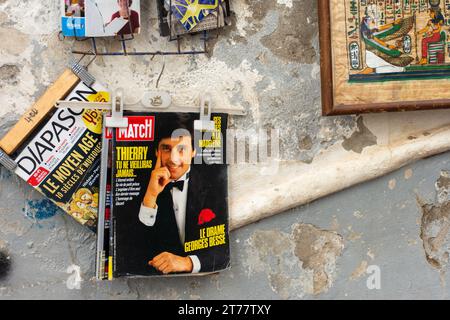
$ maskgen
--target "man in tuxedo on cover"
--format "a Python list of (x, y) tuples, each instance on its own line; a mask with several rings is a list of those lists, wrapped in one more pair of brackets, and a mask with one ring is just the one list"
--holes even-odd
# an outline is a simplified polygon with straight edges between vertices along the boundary
[[(161, 274), (210, 272), (227, 268), (229, 263), (229, 255), (227, 209), (227, 170), (214, 165), (192, 165), (196, 152), (193, 141), (193, 119), (187, 114), (175, 114), (164, 119), (158, 118), (160, 124), (155, 131), (156, 154), (157, 158), (139, 213), (139, 220), (149, 228), (150, 243), (148, 264), (151, 269), (151, 273)], [(223, 224), (226, 226), (225, 244), (210, 248), (201, 249), (186, 253), (184, 247), (185, 242), (198, 240), (200, 236), (200, 229)], [(213, 215), (205, 220), (199, 215), (206, 210)]]

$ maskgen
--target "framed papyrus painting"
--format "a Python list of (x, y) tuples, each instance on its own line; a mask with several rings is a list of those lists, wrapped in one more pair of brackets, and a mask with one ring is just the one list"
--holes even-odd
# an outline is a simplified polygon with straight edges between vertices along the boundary
[(319, 16), (321, 55), (322, 97), (323, 115), (333, 115), (372, 112), (398, 111), (443, 108), (450, 107), (450, 0), (319, 0)]

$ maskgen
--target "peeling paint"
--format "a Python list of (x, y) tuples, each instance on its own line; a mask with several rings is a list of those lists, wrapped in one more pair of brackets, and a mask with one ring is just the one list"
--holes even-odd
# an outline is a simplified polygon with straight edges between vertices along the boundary
[(427, 261), (433, 267), (441, 272), (445, 272), (449, 261), (450, 245), (449, 233), (450, 229), (450, 201), (444, 204), (435, 206), (436, 205), (425, 204), (421, 205), (423, 214), (422, 218), (420, 238), (422, 239)]
[(343, 238), (334, 232), (319, 229), (312, 225), (302, 224), (297, 224), (292, 227), (292, 233), (288, 234), (274, 230), (255, 232), (247, 243), (247, 265), (249, 274), (262, 272), (266, 273), (272, 288), (282, 299), (293, 298), (300, 298), (307, 294), (318, 295), (327, 291), (333, 284), (336, 274), (336, 262), (344, 247)]
[[(0, 11), (0, 26), (3, 26), (7, 23), (8, 19), (8, 15), (2, 11)], [(2, 2), (3, 1), (0, 1), (0, 5)], [(5, 1), (7, 0), (3, 0)]]
[(43, 220), (48, 219), (63, 212), (55, 205), (49, 200), (44, 198), (39, 200), (27, 200), (26, 207), (22, 210), (25, 212), (26, 216), (34, 220)]
[(5, 54), (15, 56), (13, 55), (18, 55), (24, 52), (28, 46), (30, 40), (28, 36), (20, 31), (16, 29), (12, 28), (4, 28), (0, 27), (0, 39), (2, 39), (2, 42), (0, 46), (0, 52)]
[[(0, 67), (0, 80), (4, 81), (4, 82), (12, 85), (16, 85), (18, 84), (17, 77), (20, 72), (20, 68), (17, 65), (13, 64), (5, 64), (1, 66)], [(0, 82), (0, 88), (4, 85)]]
[(9, 235), (23, 236), (26, 232), (27, 231), (27, 227), (26, 227), (19, 221), (8, 218), (8, 215), (4, 213), (9, 213), (10, 210), (5, 209), (1, 208), (0, 211), (0, 234)]
[(357, 121), (357, 129), (349, 138), (345, 138), (342, 144), (343, 148), (348, 151), (352, 151), (357, 153), (361, 153), (367, 147), (377, 144), (377, 137), (365, 126), (364, 122), (363, 117), (359, 117)]
[(349, 233), (345, 238), (352, 242), (356, 241), (361, 239), (363, 234), (353, 231), (352, 227), (350, 225), (348, 228)]
[(404, 175), (405, 180), (408, 180), (412, 178), (413, 174), (413, 170), (410, 168), (409, 168), (405, 170)]
[(342, 253), (344, 246), (343, 238), (337, 233), (319, 229), (312, 225), (295, 225), (293, 228), (293, 236), (295, 243), (295, 254), (302, 263), (302, 268), (313, 271), (313, 293), (316, 295), (327, 291), (332, 285), (334, 281), (336, 269), (336, 260)]
[(308, 135), (305, 136), (300, 138), (299, 145), (300, 149), (303, 150), (311, 150), (313, 145), (313, 142), (310, 136)]
[(439, 204), (442, 204), (449, 200), (450, 184), (450, 172), (448, 171), (441, 171), (440, 178), (436, 181), (435, 185), (436, 193), (436, 199)]
[[(290, 6), (286, 5), (286, 9), (280, 12), (278, 19), (278, 25), (275, 31), (261, 39), (262, 44), (266, 47), (276, 56), (286, 61), (310, 64), (317, 60), (317, 54), (312, 42), (313, 38), (316, 36), (317, 22), (317, 5), (314, 1), (306, 0), (299, 0), (294, 2), (290, 2)], [(267, 5), (272, 1), (263, 1)]]
[(422, 240), (426, 258), (430, 265), (440, 271), (442, 277), (445, 273), (449, 262), (450, 250), (450, 202), (448, 199), (450, 184), (449, 171), (441, 171), (441, 174), (435, 184), (436, 194), (436, 203), (426, 203), (418, 197), (417, 201), (422, 210), (422, 215), (420, 229), (420, 237)]
[(350, 280), (354, 280), (358, 279), (364, 275), (365, 275), (366, 272), (368, 267), (368, 262), (365, 260), (363, 260), (360, 264), (352, 273), (350, 277)]
[(277, 0), (277, 3), (281, 5), (284, 5), (289, 8), (292, 8), (293, 4), (293, 0)]
[(333, 216), (333, 218), (330, 228), (331, 231), (335, 231), (335, 232), (339, 230), (340, 226), (339, 222), (336, 216)]
[(369, 249), (366, 254), (371, 260), (374, 260), (375, 259), (375, 255), (373, 251), (370, 249)]
[(389, 180), (388, 184), (388, 188), (391, 190), (394, 190), (395, 189), (397, 184), (397, 180), (396, 179), (393, 179)]

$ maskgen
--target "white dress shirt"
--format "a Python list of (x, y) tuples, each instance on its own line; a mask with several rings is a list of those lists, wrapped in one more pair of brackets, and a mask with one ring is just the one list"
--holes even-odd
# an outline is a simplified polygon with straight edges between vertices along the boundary
[[(181, 241), (181, 245), (184, 246), (185, 240), (186, 209), (187, 204), (188, 188), (188, 184), (190, 178), (186, 179), (190, 169), (177, 181), (184, 181), (184, 187), (182, 192), (177, 188), (173, 188), (171, 191), (175, 216), (179, 234)], [(145, 225), (149, 227), (153, 227), (156, 222), (158, 211), (158, 207), (154, 208), (145, 207), (142, 203), (139, 214), (139, 220)], [(192, 273), (199, 273), (201, 268), (201, 264), (199, 258), (195, 256), (189, 256), (193, 264), (193, 268)]]

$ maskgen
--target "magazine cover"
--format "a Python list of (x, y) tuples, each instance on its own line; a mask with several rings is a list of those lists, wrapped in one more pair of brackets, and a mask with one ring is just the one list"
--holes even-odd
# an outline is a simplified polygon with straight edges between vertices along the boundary
[(63, 0), (62, 28), (62, 32), (65, 36), (88, 37), (100, 37), (135, 34), (140, 32), (140, 0)]
[[(95, 230), (98, 208), (101, 145), (102, 131), (102, 112), (98, 110), (76, 110), (61, 108), (54, 111), (21, 147), (13, 158), (17, 165), (15, 173), (51, 200), (79, 222)], [(91, 88), (80, 82), (66, 98), (66, 100), (76, 101), (105, 102), (109, 100), (109, 94), (102, 86), (96, 83)]]
[(133, 276), (183, 275), (215, 272), (225, 269), (229, 266), (227, 167), (224, 160), (227, 123), (227, 115), (219, 114), (211, 116), (215, 126), (214, 132), (194, 131), (194, 122), (200, 114), (176, 113), (126, 113), (129, 122), (128, 128), (107, 130), (108, 137), (112, 139), (112, 191), (111, 230), (112, 234), (110, 251), (114, 277)]
[(159, 20), (160, 36), (174, 36), (184, 34), (188, 32), (193, 33), (220, 28), (227, 24), (227, 18), (230, 14), (230, 9), (229, 0), (199, 0), (195, 1), (189, 0), (157, 0), (157, 4)]
[(195, 1), (185, 0), (165, 0), (166, 6), (172, 5), (172, 11), (177, 20), (182, 24), (185, 29), (189, 31), (193, 29), (196, 25), (205, 19), (205, 17), (209, 15), (211, 11), (216, 9), (223, 0), (199, 0)]

